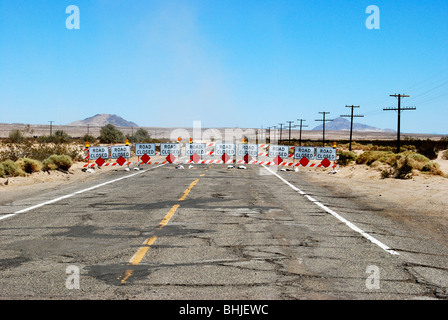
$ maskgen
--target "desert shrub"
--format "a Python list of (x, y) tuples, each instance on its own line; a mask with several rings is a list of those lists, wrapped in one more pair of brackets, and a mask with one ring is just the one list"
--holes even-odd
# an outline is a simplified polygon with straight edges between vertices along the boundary
[(37, 160), (26, 158), (21, 158), (16, 161), (17, 165), (19, 166), (21, 170), (29, 174), (42, 170), (43, 166), (41, 162)]
[(426, 164), (425, 164), (421, 170), (423, 172), (428, 172), (437, 175), (444, 176), (444, 174), (442, 170), (440, 169), (440, 165), (437, 163), (431, 161)]
[(85, 134), (85, 135), (81, 137), (81, 140), (84, 142), (94, 143), (97, 139), (93, 136), (89, 134)]
[(41, 136), (38, 138), (38, 142), (43, 143), (56, 143), (54, 144), (68, 143), (72, 139), (65, 131), (61, 130), (57, 130), (53, 135), (47, 136)]
[(9, 132), (9, 141), (13, 143), (19, 143), (24, 141), (24, 139), (23, 135), (21, 131), (16, 129)]
[(8, 160), (2, 162), (2, 175), (3, 177), (8, 176), (14, 177), (19, 176), (26, 176), (26, 173), (22, 170), (18, 164), (13, 161), (8, 159)]
[(394, 171), (391, 169), (383, 169), (381, 172), (381, 177), (384, 179), (392, 177), (394, 175)]
[(339, 157), (339, 160), (338, 158), (337, 163), (344, 166), (348, 165), (351, 161), (355, 161), (357, 157), (356, 153), (349, 151), (342, 151), (338, 153)]
[(26, 140), (22, 143), (18, 144), (10, 143), (3, 146), (0, 152), (0, 162), (9, 159), (15, 161), (21, 158), (28, 158), (37, 160), (42, 161), (54, 154), (61, 155), (66, 155), (73, 159), (82, 159), (82, 155), (83, 147), (79, 145), (75, 144), (68, 144), (63, 143), (59, 144), (49, 143), (34, 143), (30, 140)]
[(428, 158), (432, 160), (436, 159), (437, 157), (437, 151), (436, 146), (435, 146), (431, 144), (421, 144), (417, 149), (418, 153), (422, 154)]
[(357, 156), (356, 161), (357, 164), (363, 164), (370, 165), (376, 161), (385, 162), (389, 164), (394, 161), (393, 159), (395, 155), (391, 152), (387, 151), (367, 151)]
[(441, 158), (444, 160), (448, 160), (448, 150), (446, 150), (442, 152)]
[(124, 142), (125, 138), (123, 132), (122, 132), (113, 125), (111, 124), (107, 124), (100, 129), (100, 135), (98, 138), (100, 141), (100, 143), (117, 143)]
[(66, 171), (73, 165), (73, 161), (72, 160), (69, 156), (65, 155), (51, 155), (51, 156), (44, 160), (43, 163), (43, 170), (54, 170), (61, 169)]
[(150, 142), (151, 140), (151, 138), (148, 131), (142, 128), (140, 128), (132, 135), (127, 134), (126, 137), (131, 143), (142, 142)]
[(412, 160), (409, 156), (405, 156), (397, 161), (396, 168), (396, 178), (403, 179), (407, 179), (411, 177), (412, 177), (412, 170), (414, 169)]
[(438, 164), (433, 162), (427, 157), (421, 154), (409, 151), (407, 151), (397, 154), (391, 152), (379, 151), (368, 151), (358, 156), (355, 163), (362, 164), (366, 164), (373, 167), (378, 167), (383, 163), (388, 165), (395, 170), (393, 171), (386, 169), (381, 171), (381, 174), (384, 179), (393, 175), (397, 178), (404, 179), (410, 178), (414, 173), (418, 173), (419, 171), (431, 173), (432, 174), (444, 176)]

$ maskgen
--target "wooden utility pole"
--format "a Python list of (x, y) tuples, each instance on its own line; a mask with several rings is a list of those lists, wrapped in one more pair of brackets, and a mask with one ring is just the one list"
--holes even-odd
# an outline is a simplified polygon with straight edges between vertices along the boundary
[(326, 122), (330, 122), (334, 120), (333, 119), (329, 120), (330, 119), (326, 119), (326, 114), (328, 114), (331, 112), (320, 112), (318, 113), (323, 115), (323, 119), (319, 119), (314, 121), (319, 121), (323, 122), (323, 148), (325, 145), (325, 124)]
[(398, 107), (396, 108), (383, 108), (383, 111), (397, 111), (398, 115), (397, 134), (397, 148), (396, 153), (400, 153), (401, 144), (400, 140), (401, 120), (401, 112), (407, 110), (416, 110), (416, 108), (414, 107), (401, 107), (401, 99), (406, 97), (410, 97), (409, 95), (395, 94), (389, 96), (398, 98)]
[(301, 124), (304, 123), (302, 122), (307, 120), (302, 119), (298, 119), (296, 120), (300, 121), (300, 125), (299, 126), (300, 130), (299, 133), (300, 131), (299, 136), (299, 146), (302, 146), (302, 128), (305, 127), (309, 127), (306, 125)]
[(291, 145), (291, 124), (295, 121), (286, 121), (289, 125), (289, 132), (288, 145)]
[(352, 139), (353, 125), (353, 121), (354, 117), (364, 117), (364, 115), (354, 115), (354, 108), (359, 108), (359, 106), (355, 106), (354, 105), (350, 106), (345, 106), (351, 108), (351, 115), (341, 115), (341, 117), (350, 117), (351, 119), (350, 134), (349, 151), (353, 150), (352, 149)]
[(50, 125), (50, 136), (52, 136), (52, 123), (55, 121), (49, 121)]
[(282, 123), (278, 125), (280, 125), (280, 138), (278, 143), (281, 144), (282, 136), (282, 132), (283, 124)]

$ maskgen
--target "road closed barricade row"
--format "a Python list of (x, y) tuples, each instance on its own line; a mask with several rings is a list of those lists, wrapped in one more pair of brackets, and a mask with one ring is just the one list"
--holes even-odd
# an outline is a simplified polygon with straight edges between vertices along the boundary
[[(261, 145), (244, 143), (240, 144), (228, 143), (190, 143), (185, 145), (185, 154), (189, 159), (184, 163), (207, 164), (248, 164), (269, 165), (293, 167), (323, 167), (327, 168), (331, 166), (332, 168), (339, 167), (334, 163), (337, 159), (337, 148), (313, 147), (293, 147), (281, 145)], [(144, 143), (140, 144), (135, 144), (135, 153), (131, 153), (131, 148), (129, 145), (123, 146), (103, 146), (86, 148), (88, 161), (90, 162), (83, 167), (107, 166), (142, 165), (173, 163), (179, 164), (182, 153), (182, 144), (178, 143), (163, 143), (157, 144), (160, 151), (156, 152), (156, 143)], [(162, 157), (162, 160), (151, 161), (151, 157)], [(211, 156), (219, 156), (219, 159), (203, 159)], [(128, 160), (133, 156), (137, 156), (139, 160), (135, 161)], [(214, 150), (210, 152), (205, 149), (212, 146)], [(266, 160), (260, 160), (260, 157), (274, 158)], [(109, 159), (117, 160), (115, 162), (105, 162)], [(261, 148), (265, 148), (265, 152), (258, 152)], [(313, 160), (321, 162), (313, 164)]]

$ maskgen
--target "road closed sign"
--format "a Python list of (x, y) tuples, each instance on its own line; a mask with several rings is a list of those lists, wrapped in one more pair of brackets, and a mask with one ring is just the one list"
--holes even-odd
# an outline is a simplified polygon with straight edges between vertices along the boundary
[(135, 145), (135, 152), (136, 156), (140, 157), (146, 154), (149, 156), (155, 156), (156, 152), (155, 145), (154, 143), (138, 143), (136, 144)]
[(337, 157), (336, 150), (337, 149), (333, 148), (317, 147), (316, 150), (316, 160), (322, 160), (327, 159), (330, 161), (336, 161)]
[(235, 149), (235, 144), (231, 143), (217, 143), (215, 146), (215, 153), (217, 156), (221, 156), (225, 154), (226, 154), (229, 156), (235, 156), (236, 148)]
[(238, 156), (244, 156), (247, 154), (248, 154), (252, 157), (257, 157), (258, 155), (258, 145), (256, 144), (238, 144)]
[(175, 156), (180, 156), (181, 154), (181, 144), (177, 143), (161, 143), (160, 146), (160, 155), (163, 156), (167, 156), (171, 154)]
[(278, 156), (282, 158), (287, 158), (289, 155), (289, 148), (288, 146), (280, 145), (270, 145), (269, 148), (268, 157), (270, 158), (274, 158)]
[(131, 156), (131, 151), (130, 146), (112, 146), (110, 147), (111, 159), (117, 159), (121, 157), (126, 158), (130, 158)]
[(109, 151), (107, 146), (104, 146), (100, 147), (90, 147), (88, 148), (89, 156), (89, 160), (96, 160), (101, 157), (103, 159), (108, 159), (109, 157)]
[(315, 148), (313, 147), (295, 147), (294, 150), (294, 158), (297, 159), (301, 159), (305, 157), (306, 159), (310, 160), (314, 160), (315, 156)]
[(191, 144), (186, 144), (186, 154), (187, 156), (191, 156), (196, 153), (196, 154), (200, 156), (204, 156), (206, 153), (206, 144), (204, 143), (189, 143)]

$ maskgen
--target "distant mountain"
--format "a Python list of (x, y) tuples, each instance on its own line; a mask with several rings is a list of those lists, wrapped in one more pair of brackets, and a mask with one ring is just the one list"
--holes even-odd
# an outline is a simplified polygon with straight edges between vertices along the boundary
[(114, 114), (97, 114), (97, 115), (87, 118), (83, 120), (80, 120), (67, 124), (69, 126), (85, 126), (89, 125), (94, 126), (103, 126), (108, 124), (112, 124), (118, 127), (138, 127), (137, 123), (127, 121), (121, 117)]
[[(339, 117), (330, 122), (326, 122), (325, 127), (326, 130), (343, 131), (349, 131), (350, 129), (351, 121), (345, 118), (341, 117)], [(382, 129), (374, 127), (359, 123), (354, 122), (353, 125), (353, 131), (362, 131), (385, 132), (394, 132), (394, 130), (388, 129)], [(313, 130), (323, 130), (323, 124), (319, 125), (312, 129)]]

